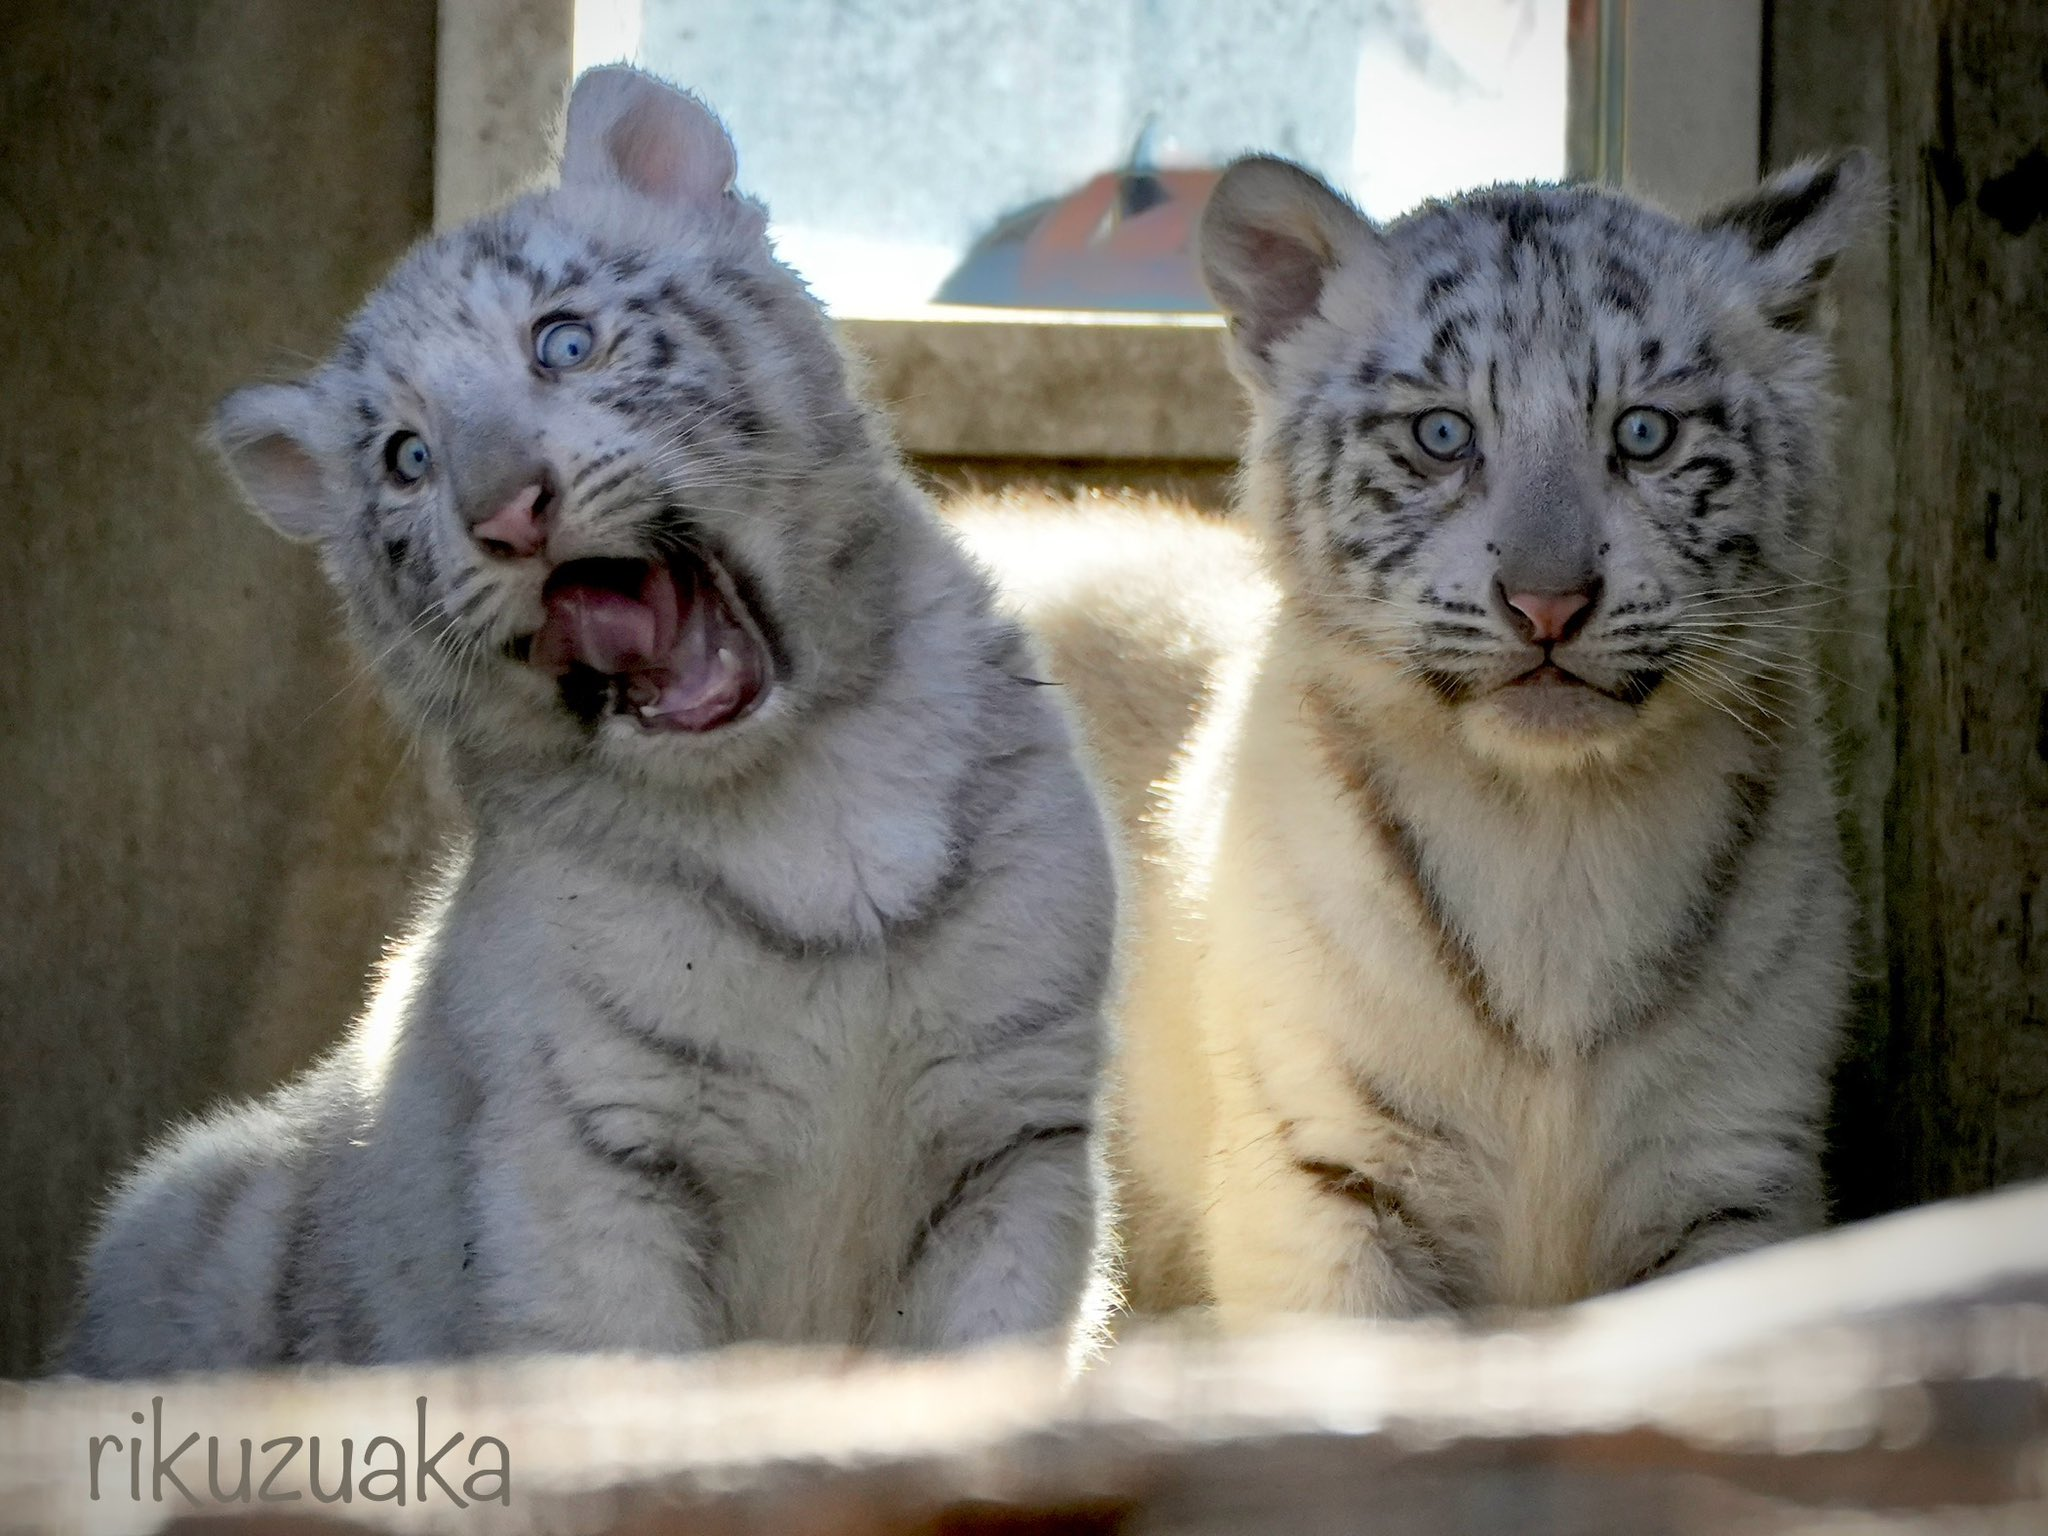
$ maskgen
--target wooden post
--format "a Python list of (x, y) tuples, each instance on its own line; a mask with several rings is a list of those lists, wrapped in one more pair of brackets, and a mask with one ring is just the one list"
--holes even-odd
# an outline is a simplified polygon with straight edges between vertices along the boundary
[(1894, 257), (1899, 491), (1891, 633), (1898, 703), (1898, 763), (1890, 801), (1886, 917), (1893, 1073), (1903, 1092), (1893, 1126), (1911, 1152), (1900, 1171), (1920, 1198), (1970, 1190), (2048, 1170), (2048, 1021), (2040, 882), (2048, 861), (2048, 90), (2048, 10), (2038, 5), (1897, 0), (1889, 7), (1891, 147), (1898, 178)]
[(2048, 1172), (2048, 1035), (2040, 881), (2048, 862), (2048, 92), (2048, 10), (2036, 5), (1897, 0), (1879, 13), (1853, 0), (1812, 0), (1773, 8), (1766, 124), (1766, 156), (1774, 165), (1838, 143), (1862, 141), (1890, 158), (1895, 220), (1841, 272), (1845, 415), (1837, 446), (1842, 467), (1837, 549), (1842, 596), (1827, 644), (1850, 833), (1867, 919), (1868, 974), (1851, 1051), (1840, 1078), (1832, 1164), (1839, 1216), (1853, 1216)]

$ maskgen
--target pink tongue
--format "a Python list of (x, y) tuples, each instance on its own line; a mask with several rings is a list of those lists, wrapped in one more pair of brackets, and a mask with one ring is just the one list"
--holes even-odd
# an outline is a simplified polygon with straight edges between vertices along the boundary
[(532, 662), (556, 676), (566, 672), (571, 664), (580, 663), (606, 675), (647, 671), (664, 665), (677, 637), (680, 602), (674, 579), (664, 566), (649, 566), (638, 597), (603, 587), (571, 583), (550, 591), (546, 598), (547, 618), (533, 645)]
[(715, 591), (704, 590), (685, 616), (664, 672), (634, 683), (627, 696), (639, 708), (643, 724), (692, 731), (712, 729), (744, 711), (764, 687), (758, 647)]
[(544, 598), (546, 617), (529, 653), (532, 664), (558, 678), (578, 664), (623, 682), (623, 701), (646, 727), (685, 731), (708, 731), (740, 715), (760, 694), (767, 682), (760, 646), (709, 581), (656, 564), (648, 569), (636, 596), (609, 586), (573, 580), (550, 586)]

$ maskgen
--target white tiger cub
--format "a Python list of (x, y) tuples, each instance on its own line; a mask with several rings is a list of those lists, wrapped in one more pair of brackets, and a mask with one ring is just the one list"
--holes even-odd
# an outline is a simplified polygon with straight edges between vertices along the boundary
[(1240, 494), (1257, 542), (1226, 526), (1080, 519), (1039, 546), (1104, 553), (1051, 583), (1033, 575), (1012, 516), (965, 524), (1052, 648), (1135, 824), (1145, 879), (1123, 1023), (1120, 1163), (1132, 1302), (1381, 1314), (1562, 1302), (1786, 1236), (1821, 1219), (1818, 1138), (1850, 964), (1850, 911), (1809, 648), (1826, 477), (1827, 353), (1814, 319), (1824, 273), (1878, 200), (1868, 163), (1856, 157), (1798, 169), (1695, 226), (1596, 188), (1499, 188), (1428, 206), (1382, 230), (1306, 171), (1263, 157), (1231, 168), (1204, 216), (1201, 254), (1255, 412)]
[(120, 1188), (94, 1245), (68, 1366), (97, 1376), (316, 1360), (368, 1362), (526, 1350), (683, 1351), (743, 1338), (934, 1348), (1077, 1325), (1098, 1257), (1100, 1184), (1094, 1130), (1116, 891), (1106, 830), (1053, 694), (1033, 685), (1025, 641), (902, 472), (881, 428), (853, 399), (823, 315), (768, 247), (762, 209), (733, 192), (733, 146), (701, 104), (649, 77), (616, 67), (584, 75), (571, 99), (560, 184), (415, 250), (362, 308), (331, 358), (301, 382), (242, 389), (220, 407), (215, 437), (251, 501), (286, 533), (315, 541), (355, 633), (400, 711), (445, 743), (473, 828), (466, 855), (391, 964), (364, 1025), (297, 1085), (178, 1133)]

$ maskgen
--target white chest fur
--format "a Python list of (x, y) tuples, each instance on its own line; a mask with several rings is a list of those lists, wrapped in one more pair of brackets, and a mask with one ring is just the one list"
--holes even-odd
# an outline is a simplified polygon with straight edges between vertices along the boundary
[[(1203, 1236), (1213, 1290), (1225, 1303), (1403, 1311), (1456, 1301), (1546, 1303), (1619, 1283), (1661, 1261), (1703, 1219), (1768, 1228), (1814, 1217), (1813, 1129), (1844, 962), (1843, 906), (1824, 793), (1802, 752), (1787, 760), (1708, 740), (1665, 783), (1533, 803), (1406, 742), (1335, 734), (1296, 680), (1269, 662), (1234, 713), (1211, 720), (1190, 757), (1173, 832), (1184, 853), (1198, 1036), (1216, 1092)], [(1299, 1204), (1276, 1193), (1307, 1170)], [(1371, 1233), (1389, 1245), (1360, 1258)]]

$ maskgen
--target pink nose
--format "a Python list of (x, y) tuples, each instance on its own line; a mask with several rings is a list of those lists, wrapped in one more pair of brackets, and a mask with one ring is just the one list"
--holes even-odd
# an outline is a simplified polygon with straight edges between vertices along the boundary
[(1506, 602), (1527, 620), (1531, 639), (1540, 643), (1555, 643), (1566, 639), (1574, 627), (1574, 622), (1590, 605), (1590, 597), (1584, 593), (1540, 594), (1508, 594)]
[(525, 558), (540, 554), (546, 543), (545, 517), (553, 498), (545, 480), (536, 480), (523, 487), (489, 516), (472, 527), (473, 537), (486, 552), (500, 556)]

